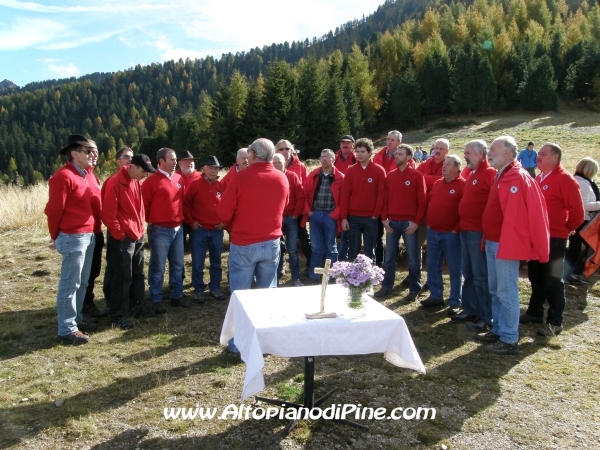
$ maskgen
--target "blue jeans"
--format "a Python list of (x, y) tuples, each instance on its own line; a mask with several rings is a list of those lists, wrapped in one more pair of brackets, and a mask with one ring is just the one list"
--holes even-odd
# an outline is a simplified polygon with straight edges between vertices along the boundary
[(162, 290), (164, 281), (164, 274), (167, 258), (169, 262), (169, 286), (171, 299), (179, 299), (183, 297), (183, 269), (184, 259), (183, 230), (181, 226), (178, 229), (149, 224), (147, 228), (148, 239), (151, 253), (150, 257), (148, 274), (150, 297), (153, 304), (163, 300)]
[[(277, 269), (280, 252), (280, 239), (275, 239), (261, 242), (245, 246), (240, 246), (230, 243), (229, 262), (229, 271), (230, 291), (250, 289), (255, 276), (257, 288), (277, 288)], [(231, 352), (239, 353), (232, 337), (227, 344)]]
[[(283, 218), (282, 229), (285, 239), (286, 248), (289, 255), (290, 268), (292, 276), (292, 280), (296, 281), (300, 279), (300, 263), (297, 249), (298, 245), (298, 220), (289, 216)], [(279, 258), (283, 258), (282, 254)]]
[(224, 231), (216, 229), (210, 230), (200, 227), (195, 230), (190, 229), (190, 240), (192, 259), (192, 283), (195, 293), (202, 293), (204, 290), (204, 266), (207, 248), (209, 253), (210, 269), (209, 268), (210, 279), (208, 287), (210, 291), (214, 291), (219, 290), (222, 279), (222, 274), (221, 259)]
[(459, 307), (461, 303), (461, 247), (460, 238), (457, 233), (449, 232), (437, 232), (428, 227), (427, 230), (427, 280), (432, 298), (443, 300), (443, 286), (442, 269), (444, 256), (446, 259), (450, 277), (450, 295), (448, 299), (448, 304), (453, 307)]
[(93, 233), (67, 234), (60, 232), (55, 242), (56, 248), (62, 257), (62, 261), (57, 296), (58, 336), (65, 336), (78, 330), (77, 324), (82, 321), (81, 313), (91, 268), (95, 238)]
[(462, 299), (462, 306), (465, 313), (470, 315), (474, 315), (488, 324), (492, 324), (491, 297), (488, 286), (488, 274), (486, 252), (481, 249), (482, 243), (483, 233), (474, 231), (461, 231), (460, 237), (461, 241), (462, 272), (463, 276)]
[(348, 260), (351, 262), (355, 260), (360, 251), (361, 245), (361, 236), (363, 239), (364, 254), (375, 264), (375, 252), (378, 230), (378, 219), (373, 219), (372, 217), (352, 216), (348, 216), (349, 228), (348, 232), (349, 247)]
[(518, 331), (520, 310), (518, 286), (519, 266), (520, 260), (509, 260), (497, 258), (499, 243), (491, 241), (486, 241), (486, 252), (488, 271), (488, 281), (492, 302), (493, 333), (499, 336), (501, 341), (508, 344), (513, 344), (519, 341), (519, 335)]
[(309, 219), (310, 229), (310, 237), (312, 254), (310, 263), (309, 276), (312, 280), (319, 277), (314, 272), (315, 267), (323, 267), (325, 259), (330, 259), (333, 265), (338, 259), (338, 255), (336, 239), (337, 231), (337, 221), (331, 218), (329, 213), (324, 211), (313, 211)]
[(410, 284), (409, 291), (412, 293), (418, 293), (421, 289), (420, 277), (421, 253), (418, 244), (418, 230), (411, 234), (406, 234), (406, 229), (409, 224), (409, 221), (390, 221), (389, 226), (393, 229), (393, 233), (386, 233), (386, 240), (384, 266), (385, 275), (381, 286), (386, 289), (392, 289), (394, 284), (399, 246), (400, 236), (404, 240), (409, 270), (409, 280)]

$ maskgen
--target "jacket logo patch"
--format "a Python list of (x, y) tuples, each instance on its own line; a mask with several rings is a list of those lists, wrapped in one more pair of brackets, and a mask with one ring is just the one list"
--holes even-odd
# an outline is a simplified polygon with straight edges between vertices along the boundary
[(472, 184), (475, 185), (476, 185), (478, 180), (476, 179), (474, 180), (473, 180)]
[(518, 190), (517, 186), (511, 186), (510, 191), (510, 192), (514, 194), (518, 192)]
[(451, 189), (449, 192), (450, 194), (454, 194), (456, 192), (455, 189)]
[(220, 197), (221, 196), (221, 192), (217, 191), (216, 194), (217, 197)]
[(372, 183), (373, 181), (373, 179), (371, 178), (369, 178), (367, 179), (368, 183)]
[(547, 190), (548, 189), (548, 185), (544, 185), (542, 188), (543, 190)]
[(408, 181), (405, 181), (405, 185), (408, 186), (411, 184), (410, 181), (406, 180)]
[(177, 186), (180, 190), (181, 188), (183, 186), (179, 183), (178, 182)]

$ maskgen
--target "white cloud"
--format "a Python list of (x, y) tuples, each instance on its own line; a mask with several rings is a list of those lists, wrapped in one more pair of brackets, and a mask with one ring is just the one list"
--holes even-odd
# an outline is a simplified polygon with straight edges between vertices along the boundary
[(77, 76), (80, 74), (80, 70), (72, 63), (64, 65), (60, 65), (52, 63), (48, 65), (45, 69), (46, 72), (58, 78), (67, 78)]
[(191, 59), (201, 59), (206, 55), (202, 52), (181, 48), (175, 48), (170, 44), (167, 41), (165, 37), (161, 37), (156, 43), (156, 47), (161, 53), (160, 57), (164, 60), (176, 60), (180, 59), (180, 58), (184, 60), (189, 57)]
[(84, 6), (80, 5), (74, 6), (49, 6), (33, 2), (21, 2), (13, 0), (0, 0), (0, 5), (9, 8), (17, 10), (40, 13), (51, 13), (58, 14), (63, 13), (108, 12), (117, 14), (138, 12), (143, 11), (153, 11), (171, 9), (172, 5), (160, 2), (153, 5), (151, 1), (140, 1), (136, 2), (128, 1), (126, 4), (120, 0), (114, 1), (105, 0), (100, 4), (97, 2), (89, 2), (91, 6)]
[(49, 42), (59, 37), (64, 31), (66, 27), (62, 24), (57, 22), (45, 19), (26, 18), (7, 26), (4, 24), (0, 24), (0, 50), (18, 50)]

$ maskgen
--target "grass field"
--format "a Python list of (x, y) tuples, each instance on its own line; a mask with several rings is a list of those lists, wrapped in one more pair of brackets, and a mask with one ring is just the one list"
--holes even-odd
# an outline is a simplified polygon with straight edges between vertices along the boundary
[[(24, 191), (6, 187), (0, 190), (0, 448), (177, 449), (305, 448), (310, 449), (492, 448), (505, 449), (599, 448), (600, 444), (598, 393), (600, 389), (600, 287), (568, 288), (564, 333), (550, 340), (536, 336), (536, 325), (521, 326), (521, 355), (503, 358), (484, 353), (463, 325), (452, 324), (444, 311), (419, 310), (416, 303), (406, 304), (399, 300), (407, 293), (397, 288), (394, 296), (383, 304), (404, 317), (427, 370), (426, 376), (392, 366), (379, 355), (317, 358), (316, 371), (316, 394), (338, 386), (335, 403), (358, 403), (370, 407), (433, 407), (438, 411), (435, 420), (358, 421), (371, 428), (368, 434), (331, 423), (304, 421), (284, 441), (274, 442), (273, 435), (286, 424), (280, 420), (164, 420), (163, 407), (223, 407), (239, 403), (246, 365), (239, 358), (228, 354), (218, 342), (227, 302), (207, 301), (204, 305), (186, 309), (170, 309), (166, 315), (135, 322), (135, 328), (127, 332), (111, 329), (106, 319), (101, 319), (99, 330), (91, 334), (92, 343), (78, 347), (63, 347), (56, 342), (55, 298), (60, 268), (60, 255), (48, 248), (49, 240), (43, 214), (47, 193), (45, 185)], [(428, 148), (436, 137), (449, 137), (453, 151), (462, 155), (462, 146), (470, 139), (483, 138), (489, 141), (501, 134), (514, 134), (522, 147), (529, 141), (558, 141), (565, 151), (564, 166), (571, 170), (583, 155), (600, 159), (600, 115), (577, 109), (538, 117), (520, 112), (491, 117), (454, 117), (405, 134), (403, 141)], [(266, 388), (262, 395), (292, 400), (301, 393), (303, 361), (267, 355), (264, 369)], [(530, 293), (525, 270), (520, 279), (521, 304), (524, 309)], [(190, 255), (186, 252), (186, 292), (190, 295)], [(101, 278), (96, 283), (97, 305), (103, 305)], [(396, 280), (407, 275), (402, 262)]]

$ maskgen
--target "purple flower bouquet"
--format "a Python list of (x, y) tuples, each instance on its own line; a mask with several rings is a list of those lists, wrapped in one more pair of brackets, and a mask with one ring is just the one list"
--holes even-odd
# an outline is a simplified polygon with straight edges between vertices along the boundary
[(360, 253), (354, 262), (337, 262), (333, 264), (330, 270), (330, 275), (336, 278), (336, 283), (341, 284), (349, 290), (348, 306), (353, 309), (360, 309), (364, 307), (362, 296), (368, 289), (379, 284), (383, 281), (384, 271), (372, 263), (371, 259)]

